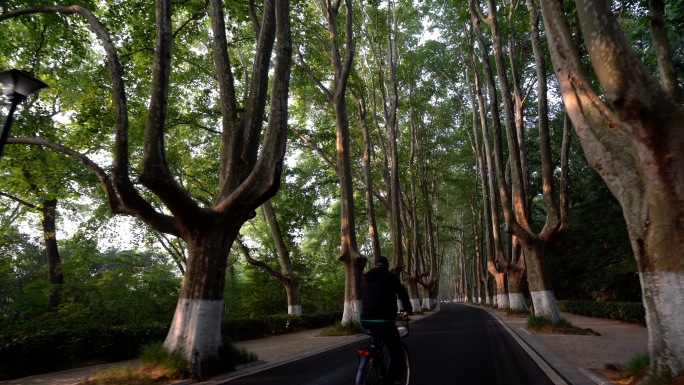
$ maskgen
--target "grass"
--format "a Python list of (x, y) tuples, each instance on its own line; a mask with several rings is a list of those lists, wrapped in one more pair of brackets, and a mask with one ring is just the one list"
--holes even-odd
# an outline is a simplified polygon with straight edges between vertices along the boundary
[(159, 367), (142, 364), (136, 367), (117, 366), (95, 373), (87, 378), (81, 385), (159, 385), (182, 379), (177, 377), (171, 377)]
[[(191, 378), (188, 361), (179, 355), (166, 352), (163, 348), (161, 343), (155, 343), (144, 347), (141, 352), (139, 365), (130, 365), (113, 366), (100, 372), (96, 372), (78, 385), (162, 385)], [(247, 352), (244, 348), (240, 349), (228, 342), (224, 341), (224, 345), (221, 349), (220, 354), (221, 358), (203, 365), (203, 372), (210, 376), (234, 370), (234, 366), (243, 363), (257, 361), (256, 355)]]
[(636, 384), (644, 378), (649, 368), (650, 359), (648, 355), (644, 354), (633, 357), (626, 365), (615, 363), (610, 363), (606, 364), (604, 370), (600, 373), (614, 384), (621, 385), (632, 385)]
[[(646, 353), (632, 357), (625, 365), (614, 363), (606, 364), (604, 370), (598, 372), (601, 374), (613, 384), (618, 385), (638, 385), (645, 378), (649, 371), (650, 359)], [(684, 385), (684, 375), (681, 374), (672, 379), (652, 378), (647, 382), (650, 385)]]
[(144, 347), (141, 352), (139, 364), (132, 366), (124, 365), (111, 367), (102, 371), (97, 372), (87, 378), (83, 385), (153, 385), (165, 384), (175, 380), (181, 380), (185, 378), (189, 378), (189, 365), (187, 361), (178, 354), (170, 354), (164, 350), (161, 343), (155, 343)]
[(322, 329), (320, 336), (328, 337), (331, 336), (348, 336), (363, 333), (363, 329), (361, 328), (360, 324), (355, 322), (351, 323), (343, 324), (341, 322), (337, 322), (335, 325), (328, 327)]
[(162, 343), (156, 343), (143, 347), (140, 359), (143, 366), (149, 366), (157, 368), (170, 377), (177, 378), (187, 377), (190, 373), (188, 371), (189, 364), (187, 360), (182, 357), (178, 354), (171, 354), (163, 349)]
[(538, 333), (555, 334), (589, 335), (599, 336), (600, 334), (588, 328), (580, 328), (563, 319), (557, 322), (553, 322), (552, 320), (542, 317), (538, 317), (530, 314), (527, 321), (527, 329)]

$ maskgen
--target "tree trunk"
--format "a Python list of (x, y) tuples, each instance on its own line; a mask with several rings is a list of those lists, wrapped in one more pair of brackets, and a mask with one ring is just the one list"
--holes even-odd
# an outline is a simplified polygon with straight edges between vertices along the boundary
[[(427, 167), (425, 159), (421, 166), (421, 188), (423, 192), (424, 217), (425, 229), (425, 245), (427, 256), (427, 269), (425, 269), (426, 280), (423, 284), (423, 309), (430, 310), (434, 307), (436, 300), (436, 291), (438, 287), (440, 269), (439, 268), (439, 259), (437, 255), (436, 244), (436, 232), (433, 224), (432, 213), (433, 209), (428, 186)], [(477, 285), (477, 281), (473, 281)]]
[(170, 329), (163, 346), (166, 350), (178, 353), (189, 359), (193, 378), (201, 378), (206, 364), (219, 358), (219, 350), (223, 342), (221, 336), (221, 322), (223, 310), (223, 299), (227, 258), (231, 246), (237, 236), (241, 225), (228, 226), (216, 222), (212, 225), (206, 225), (196, 233), (195, 237), (186, 239), (188, 247), (188, 260), (179, 298)]
[(525, 258), (527, 266), (527, 270), (530, 293), (531, 294), (535, 316), (543, 317), (551, 320), (557, 322), (561, 320), (560, 313), (557, 306), (553, 292), (548, 290), (549, 284), (545, 283), (547, 280), (541, 261), (541, 257), (545, 252), (546, 243), (540, 240), (539, 242), (530, 244), (523, 244)]
[[(490, 64), (490, 58), (480, 26), (477, 8), (472, 0), (469, 3), (471, 16), (471, 20), (480, 49), (481, 61), (490, 102), (492, 129), (489, 128), (487, 111), (477, 68), (473, 71), (475, 94), (479, 111), (484, 156), (482, 178), (487, 178), (487, 182), (483, 187), (483, 198), (489, 197), (489, 201), (484, 201), (485, 217), (485, 222), (487, 229), (487, 244), (491, 245), (487, 252), (491, 259), (487, 261), (487, 269), (494, 276), (497, 290), (497, 308), (508, 308), (509, 304), (507, 286), (505, 285), (504, 268), (508, 263), (505, 256), (498, 211), (499, 207), (499, 199), (504, 213), (511, 212), (505, 208), (510, 206), (508, 195), (508, 191), (502, 171), (501, 127), (498, 97), (493, 70)], [(472, 62), (476, 62), (475, 54), (471, 52)], [(492, 140), (496, 146), (493, 152), (491, 148)], [(496, 190), (500, 191), (497, 200)], [(494, 136), (493, 141), (491, 136), (492, 132)]]
[(275, 243), (280, 264), (281, 270), (277, 276), (270, 274), (281, 281), (286, 289), (287, 296), (288, 314), (302, 314), (301, 299), (301, 293), (299, 280), (295, 277), (289, 250), (286, 245), (281, 232), (274, 209), (270, 200), (262, 204), (262, 209)]
[(286, 291), (288, 306), (288, 314), (293, 315), (299, 315), (303, 314), (301, 303), (301, 288), (298, 280), (294, 279), (287, 279), (284, 284)]
[[(334, 80), (332, 92), (328, 91), (313, 75), (315, 81), (327, 96), (333, 108), (336, 122), (336, 170), (340, 183), (340, 254), (338, 258), (343, 264), (345, 272), (345, 296), (342, 323), (346, 324), (360, 321), (361, 301), (361, 279), (367, 259), (359, 254), (356, 236), (354, 205), (354, 195), (351, 170), (350, 149), (350, 139), (348, 113), (345, 96), (354, 56), (352, 17), (353, 13), (351, 0), (345, 0), (345, 17), (344, 34), (339, 34), (337, 19), (342, 1), (333, 2), (329, 0), (324, 0), (326, 21), (330, 39), (328, 45)], [(345, 53), (341, 54), (341, 39), (344, 39)]]
[(496, 302), (496, 306), (500, 309), (508, 309), (510, 306), (507, 284), (506, 275), (503, 273), (498, 271), (493, 261), (489, 260), (487, 263), (488, 270), (495, 280)]
[(49, 271), (50, 292), (48, 302), (48, 308), (53, 309), (57, 307), (60, 303), (60, 295), (61, 287), (64, 282), (64, 276), (62, 271), (60, 254), (59, 253), (56, 235), (56, 217), (57, 199), (45, 200), (40, 210), (43, 218), (42, 223), (45, 247), (45, 252), (47, 259)]
[(372, 146), (372, 141), (369, 132), (368, 126), (366, 121), (367, 115), (365, 96), (361, 93), (357, 96), (360, 124), (363, 133), (364, 149), (362, 164), (364, 175), (364, 192), (366, 200), (366, 206), (369, 236), (373, 253), (373, 260), (378, 258), (382, 255), (379, 238), (376, 220), (374, 199), (373, 194), (373, 182), (371, 168)]
[(410, 301), (413, 309), (420, 309), (421, 305), (420, 300), (418, 288), (418, 279), (413, 276), (409, 274), (404, 274), (404, 281), (406, 285), (409, 296)]
[(512, 252), (513, 258), (516, 262), (508, 265), (506, 269), (506, 273), (508, 280), (509, 302), (511, 310), (518, 311), (523, 311), (527, 310), (522, 289), (522, 283), (525, 272), (525, 255), (522, 251), (517, 239), (513, 236), (513, 248)]
[(679, 100), (681, 92), (677, 77), (677, 71), (674, 64), (672, 47), (669, 40), (664, 18), (665, 11), (664, 0), (648, 0), (651, 34), (658, 64), (658, 69), (663, 89), (673, 100)]
[(337, 123), (337, 170), (340, 182), (341, 242), (341, 252), (338, 258), (343, 263), (345, 271), (345, 299), (342, 323), (358, 322), (360, 318), (361, 304), (361, 280), (367, 259), (361, 255), (358, 250), (355, 225), (354, 202), (354, 194), (352, 180), (349, 144), (349, 128), (345, 98), (343, 93), (336, 93), (334, 104)]
[(603, 98), (594, 91), (583, 71), (578, 52), (568, 28), (563, 8), (555, 1), (542, 0), (542, 10), (552, 58), (561, 87), (563, 100), (589, 162), (601, 176), (622, 207), (639, 271), (649, 336), (650, 372), (644, 384), (655, 378), (668, 378), (684, 371), (684, 320), (679, 309), (684, 301), (684, 170), (684, 109), (656, 81), (632, 50), (607, 3), (586, 4), (580, 0), (576, 2), (583, 38), (594, 69), (609, 105), (602, 103)]
[(388, 34), (388, 56), (387, 61), (389, 68), (388, 88), (389, 92), (385, 101), (386, 106), (386, 125), (389, 155), (389, 174), (390, 178), (388, 187), (389, 203), (390, 236), (392, 244), (392, 254), (391, 269), (396, 274), (400, 274), (404, 267), (403, 257), (401, 211), (402, 200), (401, 196), (399, 168), (399, 161), (397, 143), (398, 122), (397, 117), (397, 107), (399, 98), (397, 86), (396, 71), (398, 56), (396, 41), (397, 25), (394, 1), (388, 0), (387, 27), (391, 30)]
[[(422, 251), (417, 208), (418, 202), (416, 179), (417, 170), (415, 168), (415, 162), (419, 145), (417, 137), (416, 123), (413, 114), (410, 114), (410, 120), (411, 144), (409, 158), (409, 179), (410, 187), (408, 192), (409, 196), (409, 205), (400, 205), (404, 213), (404, 223), (411, 228), (411, 232), (412, 242), (406, 242), (406, 249), (408, 253), (407, 260), (407, 267), (404, 273), (404, 277), (413, 309), (420, 309), (421, 306), (418, 285), (421, 278), (421, 256)], [(406, 232), (402, 233), (404, 238), (409, 239), (408, 228)], [(412, 98), (412, 85), (409, 88), (409, 98)]]

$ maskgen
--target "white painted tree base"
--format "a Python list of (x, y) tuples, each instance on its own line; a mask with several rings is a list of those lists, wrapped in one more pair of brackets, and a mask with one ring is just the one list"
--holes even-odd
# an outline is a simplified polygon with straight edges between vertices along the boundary
[(361, 300), (354, 300), (352, 301), (345, 301), (344, 306), (343, 315), (341, 323), (343, 324), (347, 324), (356, 322), (360, 322), (361, 304)]
[(423, 310), (431, 310), (436, 303), (436, 300), (432, 298), (423, 298), (422, 307)]
[(201, 379), (201, 364), (211, 358), (218, 358), (220, 348), (222, 344), (221, 333), (221, 323), (223, 308), (223, 300), (179, 299), (170, 329), (163, 346), (166, 351), (177, 353), (189, 361), (193, 375)]
[(502, 309), (507, 309), (510, 307), (509, 298), (508, 294), (497, 294), (496, 299), (497, 308)]
[(509, 293), (509, 295), (510, 309), (516, 311), (525, 311), (527, 310), (527, 306), (526, 306), (524, 297), (522, 293)]
[(557, 306), (555, 298), (553, 292), (549, 290), (543, 291), (537, 291), (531, 292), (531, 295), (534, 306), (534, 310), (535, 316), (549, 319), (555, 322), (561, 321), (560, 313)]
[(420, 303), (420, 299), (418, 298), (411, 298), (410, 300), (412, 307), (413, 311), (419, 311), (421, 308)]
[[(651, 358), (651, 365), (656, 365), (660, 368), (667, 368), (670, 373), (684, 372), (684, 316), (682, 316), (682, 306), (684, 302), (684, 272), (657, 271), (639, 274), (644, 294), (644, 302), (649, 333), (649, 351)], [(655, 304), (656, 309), (652, 309), (647, 298), (651, 299)]]
[(299, 315), (303, 314), (301, 305), (288, 305), (288, 314), (293, 315)]

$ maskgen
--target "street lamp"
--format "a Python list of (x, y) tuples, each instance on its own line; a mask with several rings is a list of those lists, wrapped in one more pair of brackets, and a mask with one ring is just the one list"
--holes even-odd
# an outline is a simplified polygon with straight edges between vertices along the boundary
[(4, 85), (4, 93), (12, 103), (7, 117), (0, 133), (0, 158), (2, 155), (2, 151), (7, 139), (8, 133), (13, 120), (13, 115), (18, 104), (23, 101), (32, 93), (48, 86), (43, 82), (26, 72), (15, 69), (13, 69), (0, 73), (0, 80)]

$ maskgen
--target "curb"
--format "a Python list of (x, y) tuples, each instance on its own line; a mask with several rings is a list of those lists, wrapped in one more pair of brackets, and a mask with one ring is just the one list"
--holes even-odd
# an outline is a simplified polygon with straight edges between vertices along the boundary
[(605, 379), (593, 371), (589, 369), (583, 368), (578, 368), (578, 370), (593, 381), (598, 385), (612, 385), (613, 383)]
[(238, 366), (235, 371), (219, 376), (205, 382), (196, 383), (196, 385), (221, 385), (226, 384), (234, 380), (274, 368), (283, 365), (305, 358), (331, 350), (336, 348), (354, 343), (362, 339), (365, 335), (352, 336), (347, 340), (343, 341), (320, 348), (300, 353), (287, 358), (277, 360), (269, 362), (262, 361), (258, 361)]

